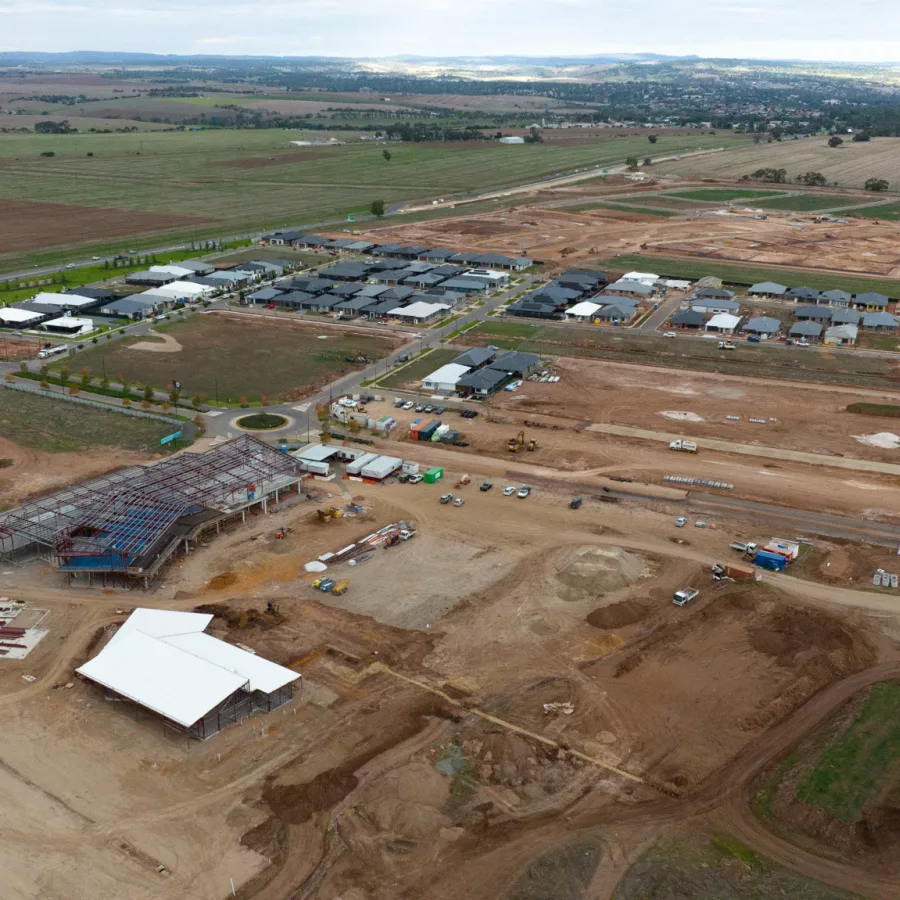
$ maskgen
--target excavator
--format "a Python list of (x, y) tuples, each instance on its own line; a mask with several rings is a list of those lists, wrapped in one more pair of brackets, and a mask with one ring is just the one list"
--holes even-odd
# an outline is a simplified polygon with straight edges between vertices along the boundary
[(524, 431), (520, 431), (516, 437), (509, 439), (507, 448), (509, 452), (518, 453), (519, 451), (525, 443), (525, 435)]

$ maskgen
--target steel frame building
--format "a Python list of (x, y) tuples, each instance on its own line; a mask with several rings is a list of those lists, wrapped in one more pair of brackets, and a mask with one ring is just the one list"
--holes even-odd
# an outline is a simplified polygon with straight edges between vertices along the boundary
[(238, 514), (245, 518), (247, 508), (259, 505), (265, 510), (270, 499), (278, 501), (281, 495), (296, 488), (303, 475), (297, 460), (250, 435), (244, 435), (200, 454), (183, 453), (151, 465), (133, 467), (54, 492), (0, 515), (0, 555), (10, 558), (34, 553), (73, 577), (81, 573), (120, 576), (143, 581), (145, 588), (180, 546), (189, 551), (191, 542), (207, 530)]

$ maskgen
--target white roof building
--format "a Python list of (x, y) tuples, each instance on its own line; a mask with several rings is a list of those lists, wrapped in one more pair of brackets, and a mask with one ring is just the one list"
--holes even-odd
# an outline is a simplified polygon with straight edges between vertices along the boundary
[(34, 304), (43, 305), (66, 306), (75, 308), (94, 304), (95, 305), (99, 302), (95, 299), (81, 296), (75, 293), (56, 293), (40, 292), (33, 298), (29, 302)]
[(423, 301), (418, 301), (406, 307), (399, 307), (389, 311), (386, 315), (398, 318), (408, 318), (416, 320), (426, 320), (451, 307), (446, 304), (430, 303)]
[[(76, 670), (79, 674), (191, 731), (193, 736), (206, 738), (221, 728), (221, 710), (216, 722), (208, 723), (204, 720), (222, 704), (232, 699), (238, 703), (256, 693), (275, 695), (299, 678), (299, 674), (204, 633), (213, 616), (204, 614), (137, 608), (98, 655)], [(255, 703), (254, 708), (268, 708), (263, 704)], [(236, 719), (231, 715), (225, 724)]]
[(212, 293), (215, 289), (211, 286), (182, 281), (175, 281), (165, 285), (153, 289), (156, 296), (168, 296), (175, 299), (192, 298)]
[(64, 332), (68, 334), (75, 335), (87, 334), (96, 329), (94, 323), (90, 318), (79, 318), (68, 316), (62, 316), (42, 323), (41, 327), (46, 330), (58, 332)]
[(182, 277), (186, 277), (197, 274), (195, 270), (176, 265), (157, 265), (150, 267), (149, 271), (175, 275), (180, 278)]
[(589, 319), (601, 308), (601, 304), (589, 301), (581, 301), (565, 311), (566, 318)]
[(0, 307), (0, 321), (5, 323), (17, 325), (35, 321), (41, 318), (40, 314), (23, 309), (12, 307)]
[(623, 281), (635, 281), (643, 283), (649, 286), (653, 286), (659, 279), (658, 275), (652, 273), (634, 272), (624, 273), (620, 280)]
[(451, 392), (455, 390), (458, 380), (472, 369), (467, 366), (455, 363), (448, 363), (424, 378), (422, 384), (425, 389), (438, 392)]
[(726, 313), (721, 313), (712, 317), (706, 324), (706, 330), (722, 333), (733, 333), (741, 321), (741, 317)]

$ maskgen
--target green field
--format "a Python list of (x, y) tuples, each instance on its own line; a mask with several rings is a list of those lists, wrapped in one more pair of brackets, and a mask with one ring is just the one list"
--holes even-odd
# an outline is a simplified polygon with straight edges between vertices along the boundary
[(542, 326), (530, 324), (525, 322), (489, 319), (476, 326), (476, 331), (485, 334), (490, 334), (505, 337), (532, 338), (540, 334)]
[(133, 450), (158, 449), (160, 439), (173, 431), (173, 425), (96, 408), (9, 389), (0, 389), (0, 433), (5, 438), (25, 448), (52, 453), (65, 452), (76, 452), (103, 447), (116, 447)]
[(808, 805), (821, 807), (834, 818), (847, 823), (855, 823), (861, 819), (863, 811), (887, 789), (896, 789), (900, 781), (900, 685), (893, 683), (880, 683), (873, 686), (862, 709), (844, 733), (823, 752), (814, 768), (803, 776), (797, 786), (796, 797)]
[(728, 835), (713, 834), (704, 836), (658, 841), (635, 862), (618, 883), (614, 895), (615, 900), (752, 900), (853, 900), (854, 896), (795, 873), (776, 864)]
[[(144, 230), (140, 243), (134, 243), (142, 229), (124, 226), (120, 241), (146, 247), (165, 239), (201, 238), (289, 224), (305, 225), (365, 212), (373, 199), (382, 199), (389, 204), (410, 199), (464, 194), (484, 188), (514, 184), (590, 166), (614, 164), (647, 146), (638, 137), (571, 145), (551, 143), (512, 148), (491, 142), (408, 143), (391, 146), (391, 161), (384, 160), (381, 147), (351, 143), (337, 147), (294, 148), (289, 140), (310, 137), (302, 132), (245, 129), (98, 135), (54, 135), (10, 134), (0, 136), (0, 198), (70, 204), (192, 217), (192, 224), (161, 226), (151, 234)], [(711, 145), (708, 135), (679, 136), (675, 151)], [(106, 245), (74, 229), (70, 245), (92, 250)], [(30, 250), (0, 256), (6, 269), (32, 262)], [(48, 216), (47, 233), (58, 234), (59, 223)], [(32, 239), (36, 251), (40, 249), (41, 233)], [(54, 152), (53, 158), (41, 158), (41, 152)]]
[(762, 198), (780, 192), (776, 189), (771, 190), (712, 188), (700, 188), (692, 190), (680, 191), (667, 195), (676, 198), (713, 202), (725, 202), (735, 200)]
[(432, 351), (414, 360), (403, 368), (392, 373), (379, 381), (379, 386), (388, 389), (398, 389), (415, 386), (425, 377), (461, 354), (465, 350), (440, 348)]
[(798, 196), (756, 201), (755, 205), (765, 209), (795, 211), (812, 211), (852, 206), (868, 201), (864, 198), (846, 194), (805, 194)]
[(900, 219), (900, 202), (895, 203), (891, 203), (854, 210), (854, 214), (865, 217), (889, 220), (896, 220)]
[(707, 276), (720, 277), (726, 284), (747, 285), (765, 281), (772, 281), (790, 286), (805, 285), (818, 290), (840, 289), (853, 293), (872, 291), (883, 293), (893, 298), (900, 298), (900, 281), (893, 279), (880, 279), (866, 276), (842, 275), (781, 267), (762, 267), (709, 260), (670, 258), (648, 253), (639, 255), (624, 255), (606, 260), (602, 263), (618, 271), (626, 271), (631, 268), (639, 268), (643, 271), (654, 271), (663, 276), (696, 279)]
[(137, 383), (167, 390), (174, 379), (182, 382), (182, 396), (205, 395), (211, 403), (236, 405), (244, 398), (249, 402), (258, 402), (264, 396), (271, 400), (297, 398), (345, 373), (363, 366), (352, 361), (358, 356), (374, 359), (385, 355), (395, 344), (382, 334), (366, 335), (328, 325), (289, 326), (286, 322), (270, 323), (255, 317), (235, 317), (217, 314), (192, 316), (188, 321), (168, 324), (158, 329), (176, 340), (183, 348), (177, 352), (158, 352), (130, 349), (134, 343), (154, 339), (145, 337), (134, 337), (89, 349), (66, 360), (70, 371), (77, 372), (86, 367), (95, 376), (107, 375), (111, 381)]

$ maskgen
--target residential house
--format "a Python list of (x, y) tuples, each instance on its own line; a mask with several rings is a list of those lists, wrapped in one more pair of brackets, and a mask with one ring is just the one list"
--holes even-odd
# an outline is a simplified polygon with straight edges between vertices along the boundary
[(783, 298), (788, 289), (786, 286), (773, 282), (764, 282), (752, 285), (748, 292), (749, 295), (773, 298)]
[(326, 293), (313, 296), (308, 300), (301, 303), (299, 308), (313, 312), (325, 313), (331, 311), (334, 306), (345, 298)]
[(416, 301), (405, 307), (396, 307), (388, 312), (388, 316), (417, 324), (421, 324), (434, 321), (451, 308), (447, 304), (431, 303), (423, 301)]
[(363, 315), (370, 319), (379, 319), (387, 316), (388, 312), (404, 304), (402, 300), (377, 298), (362, 310)]
[(125, 281), (127, 284), (152, 287), (162, 286), (178, 280), (180, 276), (174, 273), (168, 271), (158, 272), (148, 271), (135, 272), (125, 276)]
[(649, 273), (633, 271), (624, 274), (620, 280), (625, 281), (631, 281), (640, 282), (650, 287), (655, 286), (660, 279), (660, 276), (654, 273)]
[(524, 378), (541, 368), (541, 358), (536, 354), (513, 351), (507, 351), (496, 358), (488, 367), (520, 378)]
[(483, 281), (476, 279), (462, 276), (448, 279), (441, 284), (441, 288), (466, 293), (483, 293), (487, 291), (488, 285)]
[(446, 278), (450, 278), (455, 277), (464, 273), (466, 269), (462, 267), (450, 264), (444, 264), (435, 267), (431, 270), (431, 274), (440, 275)]
[(561, 307), (551, 301), (542, 301), (538, 299), (523, 298), (506, 307), (505, 315), (520, 317), (548, 319), (562, 319)]
[(459, 378), (456, 385), (457, 391), (463, 394), (480, 398), (490, 397), (499, 390), (511, 379), (507, 372), (485, 367), (468, 373)]
[(565, 311), (565, 319), (580, 322), (588, 322), (593, 321), (594, 315), (597, 311), (601, 309), (601, 305), (590, 301), (581, 301)]
[(378, 257), (390, 257), (399, 249), (399, 245), (394, 243), (390, 243), (386, 244), (382, 244), (375, 247), (372, 251), (372, 255)]
[(319, 277), (335, 281), (361, 281), (365, 279), (370, 267), (361, 263), (353, 262), (343, 262), (330, 267), (317, 273)]
[(478, 265), (477, 261), (479, 257), (479, 253), (464, 251), (453, 255), (447, 260), (451, 263), (458, 264), (467, 267), (474, 265)]
[(496, 290), (508, 284), (509, 280), (509, 275), (502, 271), (479, 268), (474, 268), (465, 273), (465, 277), (470, 278), (475, 278), (485, 281), (491, 290)]
[(672, 327), (686, 329), (701, 329), (705, 322), (705, 315), (697, 310), (690, 309), (676, 312), (669, 320), (669, 325)]
[(833, 311), (828, 307), (803, 305), (796, 307), (793, 311), (793, 315), (796, 320), (801, 321), (805, 320), (823, 322), (831, 321)]
[(293, 244), (305, 236), (300, 232), (295, 230), (276, 230), (263, 234), (259, 239), (262, 244), (281, 245)]
[(460, 306), (469, 304), (469, 297), (463, 293), (447, 290), (442, 286), (435, 288), (428, 288), (424, 292), (428, 297), (430, 301), (445, 303), (452, 306)]
[(394, 300), (400, 302), (409, 300), (415, 292), (412, 288), (400, 285), (387, 290), (379, 296), (378, 300)]
[(395, 249), (391, 255), (397, 258), (411, 261), (418, 260), (419, 256), (427, 251), (429, 248), (417, 245), (409, 245), (407, 246), (400, 246)]
[(297, 290), (312, 294), (319, 294), (329, 290), (336, 285), (334, 281), (318, 277), (307, 277), (295, 279), (288, 286), (293, 290)]
[(736, 314), (740, 308), (740, 304), (736, 301), (726, 298), (714, 298), (708, 297), (694, 300), (690, 303), (690, 309), (698, 312), (702, 314), (714, 314), (725, 313)]
[(863, 329), (870, 331), (889, 332), (896, 332), (898, 327), (898, 318), (885, 312), (872, 312), (863, 314), (861, 322)]
[(482, 367), (486, 365), (494, 359), (494, 351), (480, 347), (475, 347), (454, 358), (451, 362), (474, 370)]
[(706, 331), (724, 334), (733, 334), (738, 327), (741, 320), (740, 316), (729, 314), (731, 313), (719, 313), (711, 318), (706, 324)]
[(641, 281), (633, 281), (622, 279), (612, 284), (608, 285), (607, 290), (620, 294), (643, 298), (648, 298), (652, 296), (654, 292), (653, 287)]
[(277, 301), (283, 292), (272, 287), (264, 287), (246, 296), (246, 300), (253, 304), (259, 304), (266, 305)]
[(863, 314), (858, 310), (846, 308), (838, 308), (833, 310), (830, 322), (834, 325), (841, 325), (848, 324), (859, 325)]
[(303, 305), (313, 300), (316, 295), (297, 290), (293, 290), (280, 295), (277, 302), (280, 307), (297, 310), (302, 310), (309, 307)]
[[(811, 288), (804, 286), (787, 289), (783, 297), (794, 302), (814, 304), (818, 303), (820, 298), (820, 292)], [(827, 300), (823, 302), (827, 303)]]
[(853, 303), (854, 308), (869, 311), (886, 311), (889, 302), (887, 297), (879, 293), (873, 292), (867, 292), (860, 294), (856, 294)]
[(363, 315), (363, 310), (372, 304), (372, 298), (358, 295), (351, 297), (347, 297), (334, 305), (333, 309), (339, 313), (342, 318), (354, 318)]
[(334, 286), (328, 293), (341, 299), (345, 299), (356, 295), (362, 291), (362, 285), (355, 283), (345, 282)]
[(617, 303), (613, 303), (602, 306), (600, 310), (593, 315), (594, 320), (610, 323), (625, 323), (629, 321), (633, 318), (636, 312), (636, 308), (626, 305), (621, 305)]
[(839, 346), (852, 345), (856, 343), (858, 335), (858, 326), (854, 324), (842, 324), (830, 327), (825, 330), (824, 339), (825, 344), (834, 344)]
[(252, 261), (250, 262), (241, 263), (242, 270), (252, 272), (264, 279), (271, 279), (276, 278), (284, 274), (284, 268), (277, 264), (266, 261)]
[(818, 302), (827, 304), (838, 309), (850, 307), (852, 300), (852, 295), (844, 291), (835, 289), (826, 291), (820, 293)]
[(360, 253), (369, 253), (373, 251), (376, 245), (370, 242), (363, 240), (354, 240), (346, 245), (345, 250), (349, 252)]
[(392, 270), (399, 270), (407, 268), (407, 263), (402, 260), (390, 258), (376, 258), (370, 264), (370, 272), (378, 272)]
[(410, 275), (402, 280), (401, 284), (422, 289), (435, 287), (446, 280), (444, 276), (436, 275), (432, 272), (425, 272), (423, 273)]
[[(178, 263), (179, 266), (189, 270), (195, 274), (204, 275), (216, 271), (216, 267), (210, 263), (200, 260), (183, 260)], [(272, 261), (284, 267), (284, 261)]]
[(791, 338), (802, 339), (809, 341), (816, 341), (820, 340), (824, 326), (819, 322), (808, 320), (794, 322), (789, 333)]
[(750, 318), (743, 326), (741, 330), (746, 333), (756, 335), (764, 339), (771, 338), (778, 334), (781, 328), (781, 323), (777, 318), (766, 316)]
[(142, 294), (138, 294), (109, 301), (100, 308), (100, 314), (135, 320), (142, 319), (157, 311), (159, 305), (152, 299), (145, 299)]
[(338, 238), (340, 239), (329, 239), (323, 246), (324, 249), (333, 253), (343, 252), (353, 241), (350, 239)]
[(694, 295), (694, 299), (707, 300), (733, 300), (735, 296), (734, 292), (721, 288), (706, 287), (698, 290)]
[(456, 363), (448, 363), (423, 378), (422, 385), (424, 389), (432, 392), (449, 393), (454, 392), (460, 379), (470, 371), (469, 367)]
[(570, 269), (558, 276), (555, 280), (562, 287), (578, 290), (584, 293), (597, 289), (608, 282), (608, 276), (605, 272), (581, 269)]
[(422, 261), (433, 263), (437, 265), (445, 263), (448, 259), (454, 255), (454, 251), (440, 248), (435, 248), (424, 252), (417, 257)]
[(537, 300), (548, 299), (561, 306), (565, 306), (581, 298), (582, 294), (581, 292), (561, 287), (551, 282), (528, 295), (528, 299)]
[(323, 249), (328, 242), (328, 239), (319, 235), (302, 235), (288, 242), (297, 249), (318, 250)]
[(370, 298), (376, 298), (385, 293), (388, 289), (388, 287), (384, 285), (367, 285), (362, 286), (362, 287), (359, 293), (360, 296), (366, 296)]
[(501, 254), (491, 253), (487, 253), (476, 257), (472, 262), (476, 265), (483, 268), (497, 269), (511, 271), (522, 271), (528, 268), (533, 264), (533, 260), (525, 257), (511, 258)]
[(97, 288), (79, 287), (76, 292), (78, 296), (94, 299), (103, 302), (111, 301), (116, 299), (118, 295), (112, 291), (107, 289)]

